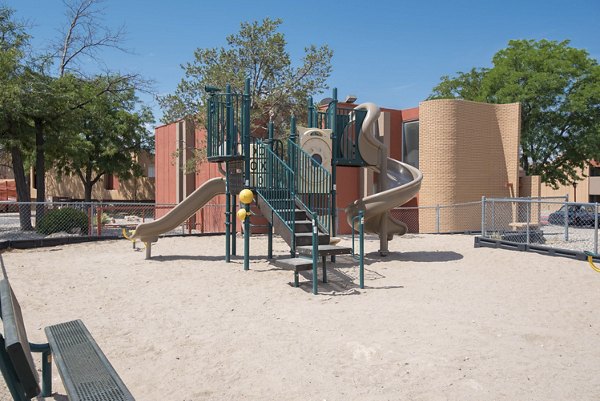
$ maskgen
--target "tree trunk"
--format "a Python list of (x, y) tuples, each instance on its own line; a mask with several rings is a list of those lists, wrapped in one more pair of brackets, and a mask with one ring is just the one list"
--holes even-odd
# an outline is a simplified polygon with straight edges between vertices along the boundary
[(36, 142), (35, 165), (35, 172), (36, 188), (37, 192), (36, 199), (37, 204), (36, 209), (36, 223), (42, 220), (45, 212), (45, 205), (42, 203), (46, 201), (45, 196), (45, 147), (44, 128), (43, 121), (39, 119), (35, 119), (34, 122), (35, 128)]
[(31, 200), (29, 182), (26, 177), (23, 160), (21, 149), (15, 145), (10, 148), (11, 153), (13, 173), (14, 174), (18, 203), (27, 202), (27, 204), (19, 204), (19, 211), (20, 229), (24, 231), (32, 231), (33, 227), (31, 221), (31, 207), (29, 203)]
[(93, 183), (89, 181), (84, 183), (84, 201), (87, 202), (91, 202), (92, 200), (92, 192), (94, 183)]

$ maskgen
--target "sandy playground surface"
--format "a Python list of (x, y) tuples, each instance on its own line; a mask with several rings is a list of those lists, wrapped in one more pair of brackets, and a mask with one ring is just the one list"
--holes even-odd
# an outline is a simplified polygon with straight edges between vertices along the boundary
[[(300, 289), (292, 288), (293, 273), (273, 267), (266, 260), (266, 237), (251, 238), (251, 271), (244, 272), (240, 256), (227, 265), (223, 259), (224, 237), (163, 238), (153, 247), (154, 260), (145, 261), (143, 251), (135, 252), (126, 240), (7, 252), (3, 255), (11, 283), (21, 305), (31, 342), (45, 342), (43, 327), (81, 317), (137, 400), (486, 400), (600, 400), (600, 275), (589, 268), (585, 262), (512, 251), (473, 247), (472, 236), (410, 235), (390, 242), (391, 255), (383, 260), (377, 254), (378, 241), (367, 240), (366, 290), (357, 289), (358, 268), (350, 258), (341, 258), (329, 272), (330, 285), (320, 285), (320, 294), (314, 297), (306, 275)], [(53, 372), (54, 400), (65, 400), (58, 372)], [(285, 255), (287, 249), (281, 240), (276, 240), (276, 254)]]

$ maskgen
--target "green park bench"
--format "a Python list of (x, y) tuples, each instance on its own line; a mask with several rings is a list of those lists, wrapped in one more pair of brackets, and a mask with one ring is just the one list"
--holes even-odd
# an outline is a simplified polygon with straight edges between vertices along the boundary
[[(86, 401), (107, 400), (116, 401), (135, 400), (81, 320), (76, 320), (51, 326), (45, 328), (48, 344), (33, 344), (28, 341), (20, 306), (7, 279), (0, 282), (0, 308), (4, 331), (0, 338), (0, 367), (10, 393), (15, 401), (29, 400), (40, 395), (46, 397), (50, 397), (52, 392), (51, 375), (51, 361), (54, 359), (67, 394), (70, 401)], [(42, 353), (42, 380), (41, 384), (33, 361), (32, 352)]]

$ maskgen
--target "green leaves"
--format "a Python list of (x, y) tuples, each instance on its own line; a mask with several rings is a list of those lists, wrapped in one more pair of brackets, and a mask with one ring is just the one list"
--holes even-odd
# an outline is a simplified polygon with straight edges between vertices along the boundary
[(226, 84), (231, 84), (232, 90), (239, 93), (243, 91), (245, 78), (250, 78), (252, 100), (251, 111), (254, 128), (265, 128), (271, 114), (275, 117), (275, 124), (281, 128), (287, 124), (291, 115), (301, 116), (306, 113), (305, 101), (308, 96), (320, 93), (327, 88), (326, 82), (332, 70), (331, 63), (333, 52), (326, 46), (309, 45), (299, 66), (295, 66), (286, 48), (285, 36), (278, 29), (282, 23), (282, 19), (272, 19), (267, 17), (261, 21), (243, 22), (238, 33), (226, 36), (227, 47), (198, 49), (194, 53), (194, 60), (182, 66), (185, 75), (174, 93), (160, 98), (159, 101), (164, 111), (163, 121), (167, 123), (194, 115), (201, 122), (204, 115), (205, 86), (215, 86), (224, 90)]
[[(57, 170), (63, 174), (74, 174), (79, 176), (85, 186), (93, 186), (104, 174), (113, 174), (126, 179), (138, 173), (139, 167), (134, 156), (140, 151), (153, 149), (153, 138), (147, 127), (154, 122), (151, 113), (147, 107), (138, 108), (134, 87), (131, 81), (114, 76), (96, 78), (88, 81), (80, 81), (77, 90), (82, 99), (89, 98), (90, 100), (85, 106), (72, 111), (69, 124), (63, 132), (67, 136), (62, 153), (56, 161)], [(104, 90), (112, 84), (111, 91)]]
[(522, 123), (521, 142), (522, 152), (521, 163), (528, 175), (540, 175), (545, 183), (555, 187), (559, 184), (569, 184), (581, 179), (577, 172), (591, 160), (600, 158), (600, 70), (597, 61), (591, 58), (585, 50), (569, 47), (569, 41), (527, 40), (511, 40), (507, 47), (494, 55), (492, 69), (473, 69), (467, 73), (459, 73), (454, 77), (443, 76), (441, 82), (434, 89), (430, 98), (457, 98), (494, 103), (505, 103), (520, 102), (522, 106)]

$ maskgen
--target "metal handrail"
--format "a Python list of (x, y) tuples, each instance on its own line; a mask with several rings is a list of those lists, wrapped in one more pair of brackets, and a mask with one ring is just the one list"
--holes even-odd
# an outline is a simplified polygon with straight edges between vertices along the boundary
[(261, 166), (255, 170), (254, 175), (255, 178), (254, 185), (257, 192), (284, 224), (292, 233), (292, 239), (295, 233), (295, 212), (296, 208), (295, 201), (295, 173), (290, 166), (273, 151), (268, 144), (261, 141), (256, 141), (257, 151), (254, 161)]
[(330, 233), (332, 210), (332, 177), (330, 172), (318, 161), (305, 151), (297, 144), (290, 140), (288, 142), (289, 158), (288, 162), (292, 169), (296, 172), (294, 185), (296, 198), (300, 205), (312, 215), (314, 212), (317, 216), (317, 221), (320, 228), (327, 233)]

